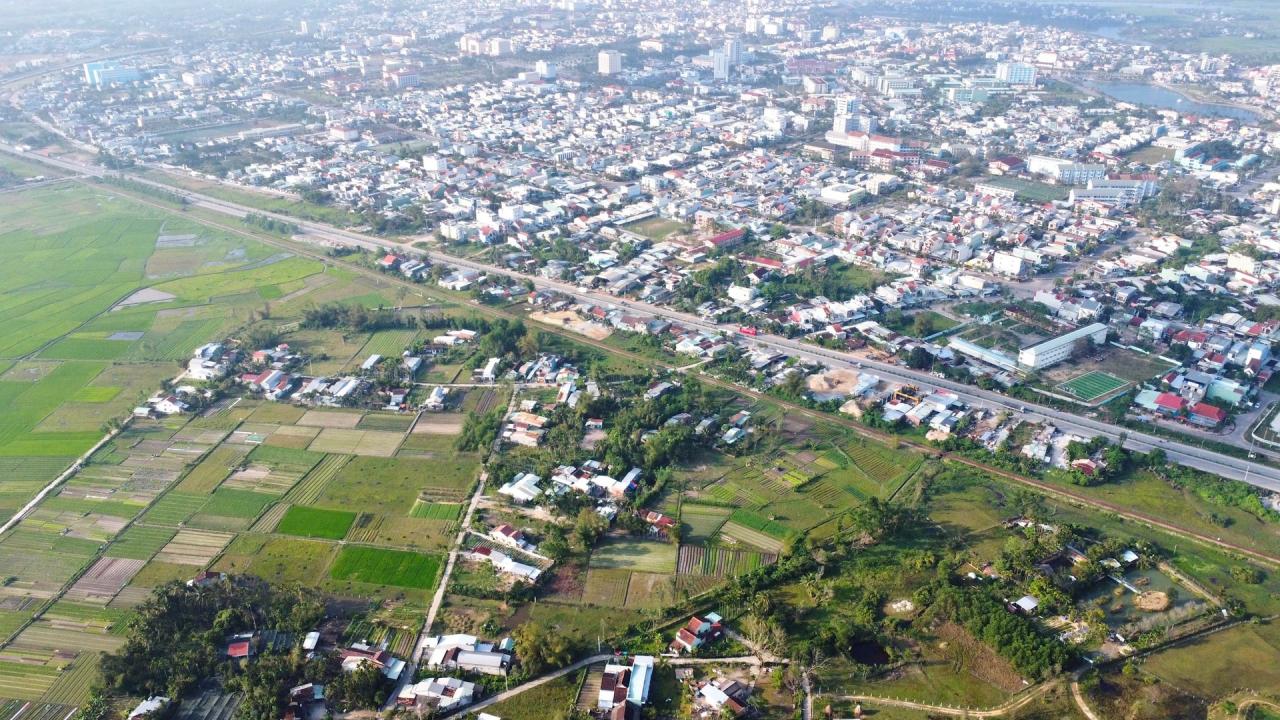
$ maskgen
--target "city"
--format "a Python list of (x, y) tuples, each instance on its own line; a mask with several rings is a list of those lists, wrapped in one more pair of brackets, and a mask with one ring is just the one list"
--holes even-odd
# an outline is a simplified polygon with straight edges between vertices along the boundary
[(496, 3), (236, 3), (193, 14), (181, 6), (17, 7), (0, 45), (0, 240), (12, 260), (0, 276), (0, 720), (138, 718), (204, 720), (395, 716), (499, 718), (1268, 718), (1279, 711), (1280, 600), (1280, 13), (1266, 3), (1050, 2), (872, 2), (611, 0)]

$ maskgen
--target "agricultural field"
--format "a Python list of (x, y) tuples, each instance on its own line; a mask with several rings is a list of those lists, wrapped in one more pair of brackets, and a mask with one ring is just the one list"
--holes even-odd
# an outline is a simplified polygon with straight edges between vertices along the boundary
[[(69, 184), (9, 193), (0, 210), (0, 250), (25, 261), (0, 270), (0, 407), (0, 514), (11, 513), (97, 441), (107, 420), (121, 417), (175, 374), (175, 361), (188, 357), (192, 349), (242, 325), (270, 299), (276, 318), (299, 312), (315, 297), (331, 300), (368, 295), (373, 288), (349, 273), (338, 270), (321, 275), (322, 265), (121, 197), (112, 190)], [(224, 455), (194, 473), (187, 490), (209, 492), (228, 456)], [(299, 443), (283, 433), (276, 441), (293, 447)], [(291, 421), (286, 410), (274, 418), (277, 423)]]
[(356, 457), (344, 465), (315, 501), (318, 506), (345, 509), (357, 507), (367, 511), (399, 515), (408, 514), (420, 497), (432, 501), (461, 501), (474, 480), (477, 464), (476, 459), (463, 456), (447, 460), (426, 460), (403, 458)]
[(344, 538), (356, 517), (355, 512), (298, 506), (291, 506), (274, 530), (278, 533), (306, 537), (338, 540)]
[(343, 546), (330, 571), (330, 578), (339, 581), (350, 581), (366, 584), (421, 589), (430, 589), (434, 587), (441, 564), (440, 558), (412, 552), (354, 545)]
[(678, 552), (677, 572), (682, 575), (699, 575), (715, 577), (724, 577), (750, 571), (776, 561), (776, 554), (749, 550), (730, 549), (718, 546), (681, 545)]
[(334, 544), (317, 540), (251, 533), (243, 533), (236, 537), (213, 565), (214, 570), (231, 573), (250, 573), (275, 583), (297, 583), (314, 587), (321, 583), (337, 548)]

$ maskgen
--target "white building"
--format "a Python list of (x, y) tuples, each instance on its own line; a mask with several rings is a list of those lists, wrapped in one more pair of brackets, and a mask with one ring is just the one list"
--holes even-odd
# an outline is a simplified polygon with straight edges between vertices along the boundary
[(510, 481), (500, 487), (498, 493), (509, 497), (514, 501), (521, 504), (530, 502), (538, 498), (543, 492), (539, 485), (541, 477), (532, 473), (519, 473)]
[(1102, 323), (1094, 323), (1021, 350), (1018, 356), (1019, 364), (1034, 371), (1051, 366), (1069, 358), (1079, 342), (1088, 340), (1096, 344), (1105, 344), (1109, 327)]
[(1002, 62), (997, 65), (996, 72), (996, 79), (1014, 86), (1035, 86), (1037, 78), (1037, 69), (1032, 65), (1014, 62)]
[(474, 683), (454, 678), (439, 677), (425, 679), (415, 684), (405, 686), (398, 696), (397, 704), (404, 706), (433, 707), (443, 711), (464, 707), (472, 703), (475, 691)]
[(713, 79), (717, 81), (723, 81), (727, 80), (729, 76), (730, 62), (728, 57), (724, 50), (713, 50), (710, 54), (711, 62), (713, 70)]
[(1099, 180), (1104, 178), (1106, 173), (1106, 166), (1102, 164), (1079, 163), (1063, 159), (1044, 156), (1030, 156), (1027, 162), (1027, 171), (1033, 174), (1045, 175), (1062, 184), (1079, 185), (1084, 185), (1093, 180)]
[(998, 251), (993, 255), (992, 264), (992, 271), (998, 274), (1011, 277), (1022, 277), (1027, 271), (1027, 263), (1020, 257), (1011, 253), (1003, 251)]
[(539, 60), (535, 65), (535, 69), (540, 79), (551, 81), (555, 80), (557, 76), (557, 67), (556, 63), (543, 60)]
[(598, 73), (604, 75), (611, 75), (620, 73), (622, 70), (622, 53), (612, 50), (603, 50), (598, 55)]
[(723, 50), (730, 67), (735, 67), (741, 64), (742, 42), (739, 38), (733, 37), (725, 39)]

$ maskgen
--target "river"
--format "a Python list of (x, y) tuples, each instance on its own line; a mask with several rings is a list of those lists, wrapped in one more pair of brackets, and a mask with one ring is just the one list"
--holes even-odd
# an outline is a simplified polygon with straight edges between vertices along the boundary
[(1116, 100), (1133, 104), (1173, 110), (1183, 113), (1224, 117), (1230, 118), (1253, 124), (1258, 123), (1261, 119), (1257, 112), (1244, 108), (1226, 105), (1196, 101), (1168, 88), (1144, 83), (1116, 81), (1091, 80), (1085, 83), (1088, 88), (1104, 94)]

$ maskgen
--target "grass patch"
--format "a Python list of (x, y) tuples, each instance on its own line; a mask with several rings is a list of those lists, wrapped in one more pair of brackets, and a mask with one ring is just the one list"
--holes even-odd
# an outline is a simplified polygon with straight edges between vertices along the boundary
[(670, 573), (675, 571), (676, 565), (677, 548), (668, 542), (629, 539), (608, 539), (592, 552), (589, 564), (591, 568), (615, 568), (657, 573)]

